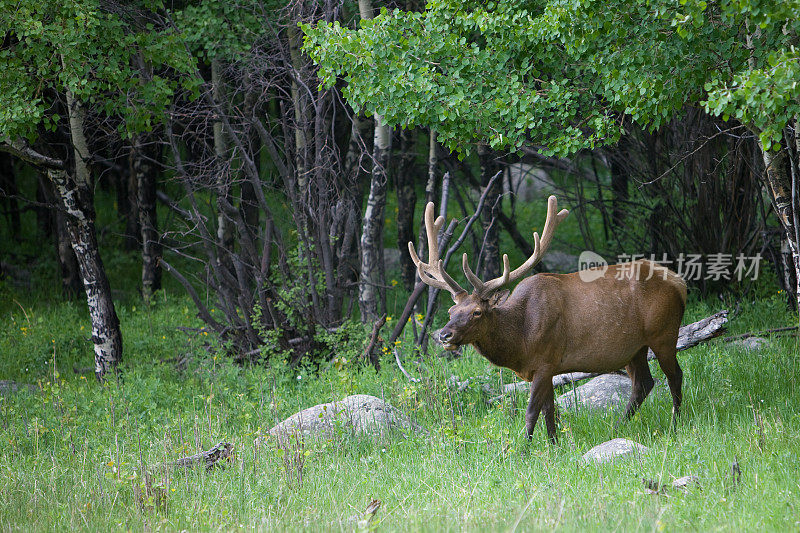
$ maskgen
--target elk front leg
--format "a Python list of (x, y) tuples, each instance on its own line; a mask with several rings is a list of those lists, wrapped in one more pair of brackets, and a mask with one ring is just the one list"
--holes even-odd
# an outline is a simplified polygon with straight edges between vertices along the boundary
[(557, 437), (555, 423), (554, 389), (553, 388), (551, 375), (537, 375), (531, 383), (531, 390), (529, 404), (526, 413), (526, 436), (531, 439), (538, 418), (541, 411), (544, 411), (548, 435), (552, 443), (556, 443)]

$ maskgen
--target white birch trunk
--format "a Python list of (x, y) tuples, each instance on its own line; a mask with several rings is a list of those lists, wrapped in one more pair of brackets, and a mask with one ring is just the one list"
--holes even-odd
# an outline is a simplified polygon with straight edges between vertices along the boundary
[(84, 110), (67, 90), (67, 100), (70, 127), (75, 156), (75, 175), (72, 179), (65, 170), (48, 169), (48, 176), (54, 185), (62, 208), (66, 211), (72, 247), (78, 261), (92, 324), (92, 340), (94, 347), (96, 377), (101, 380), (122, 361), (122, 336), (111, 293), (110, 287), (99, 252), (96, 237), (94, 212), (89, 172), (87, 164), (89, 152), (84, 133)]
[[(361, 257), (359, 291), (359, 306), (362, 322), (374, 322), (385, 313), (386, 303), (385, 275), (383, 237), (387, 183), (387, 169), (391, 139), (391, 129), (387, 126), (379, 114), (375, 112), (374, 120), (373, 168), (371, 174), (369, 195), (363, 221), (361, 241)], [(373, 19), (373, 9), (371, 0), (359, 0), (359, 10), (362, 20)]]
[(775, 152), (762, 150), (766, 180), (775, 212), (785, 232), (785, 241), (789, 249), (795, 273), (795, 298), (800, 310), (800, 245), (798, 237), (799, 230), (798, 225), (798, 186), (796, 162), (788, 156), (786, 147), (782, 147), (781, 151)]

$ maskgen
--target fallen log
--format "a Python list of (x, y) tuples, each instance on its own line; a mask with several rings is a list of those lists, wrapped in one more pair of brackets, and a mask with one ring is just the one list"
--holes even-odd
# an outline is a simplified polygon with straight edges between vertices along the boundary
[[(714, 314), (680, 328), (676, 348), (680, 351), (693, 347), (701, 343), (722, 335), (726, 329), (728, 310), (723, 310)], [(555, 387), (599, 376), (597, 373), (573, 372), (554, 376), (552, 385)], [(520, 392), (529, 390), (529, 383), (524, 381), (506, 385), (500, 395), (491, 398), (490, 402), (495, 403), (501, 400), (504, 396), (513, 392)], [(648, 350), (647, 360), (655, 360), (655, 355), (652, 350)]]
[(169, 473), (178, 470), (187, 470), (203, 466), (206, 471), (212, 471), (222, 461), (230, 461), (233, 455), (234, 444), (222, 441), (210, 449), (190, 456), (183, 457), (172, 462), (157, 463), (146, 469), (142, 469), (141, 481), (137, 479), (132, 479), (132, 487), (136, 503), (143, 512), (157, 511), (166, 512), (168, 501)]
[[(726, 325), (728, 321), (728, 310), (722, 310), (722, 311), (693, 323), (680, 327), (676, 350), (681, 351), (693, 347), (700, 343), (722, 335), (726, 330)], [(651, 360), (655, 359), (655, 355), (652, 350), (648, 350), (647, 360)]]
[(232, 443), (222, 441), (210, 449), (191, 456), (184, 457), (170, 463), (166, 463), (166, 467), (174, 469), (190, 469), (200, 466), (204, 466), (206, 470), (211, 470), (215, 467), (222, 461), (229, 461), (233, 454), (234, 447)]

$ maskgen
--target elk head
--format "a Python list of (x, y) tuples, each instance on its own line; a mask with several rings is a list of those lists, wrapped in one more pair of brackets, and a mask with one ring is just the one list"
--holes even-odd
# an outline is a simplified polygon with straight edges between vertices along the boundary
[(519, 267), (511, 272), (508, 256), (503, 254), (503, 273), (500, 277), (484, 282), (477, 277), (470, 268), (466, 252), (462, 257), (462, 268), (467, 279), (475, 290), (470, 294), (446, 273), (439, 255), (437, 237), (445, 219), (442, 215), (434, 221), (434, 203), (428, 203), (425, 212), (425, 224), (427, 235), (429, 254), (428, 263), (421, 262), (412, 243), (408, 243), (410, 255), (416, 266), (421, 280), (432, 287), (449, 291), (455, 303), (449, 310), (450, 320), (441, 331), (440, 338), (445, 349), (452, 350), (463, 344), (473, 344), (489, 335), (497, 334), (493, 329), (495, 309), (505, 301), (509, 294), (509, 290), (501, 290), (520, 279), (539, 262), (549, 246), (556, 228), (570, 212), (565, 209), (557, 213), (557, 200), (555, 196), (549, 196), (547, 215), (541, 239), (537, 232), (533, 232), (534, 242), (534, 250), (532, 255)]

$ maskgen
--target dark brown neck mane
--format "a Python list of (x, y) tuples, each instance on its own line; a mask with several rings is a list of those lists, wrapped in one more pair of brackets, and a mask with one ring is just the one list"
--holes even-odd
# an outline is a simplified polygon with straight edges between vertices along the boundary
[(516, 371), (520, 369), (521, 357), (524, 351), (522, 339), (526, 338), (523, 331), (524, 327), (525, 317), (519, 308), (519, 303), (515, 302), (510, 305), (507, 303), (497, 307), (493, 310), (489, 327), (493, 332), (503, 332), (500, 334), (484, 335), (482, 339), (473, 345), (481, 355), (494, 364)]

